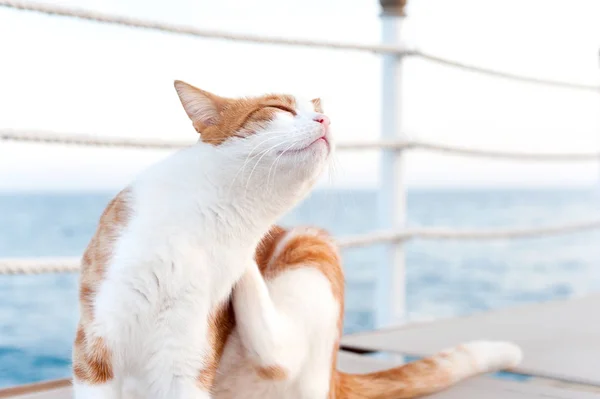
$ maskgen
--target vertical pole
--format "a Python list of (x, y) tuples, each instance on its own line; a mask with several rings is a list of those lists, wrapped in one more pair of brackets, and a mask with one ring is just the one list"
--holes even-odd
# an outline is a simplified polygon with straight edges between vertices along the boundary
[[(391, 245), (386, 250), (384, 262), (378, 266), (376, 293), (376, 309), (375, 320), (376, 326), (380, 327), (404, 323), (406, 316), (406, 301), (405, 256), (402, 242), (395, 245)], [(379, 208), (381, 228), (398, 230), (404, 228), (406, 215), (406, 195), (402, 173), (402, 153), (388, 150), (382, 152)], [(392, 140), (403, 139), (401, 120), (402, 57), (394, 55), (383, 55), (382, 84), (382, 138)], [(406, 0), (380, 0), (382, 11), (381, 19), (382, 27), (382, 40), (384, 44), (401, 46), (401, 30)]]

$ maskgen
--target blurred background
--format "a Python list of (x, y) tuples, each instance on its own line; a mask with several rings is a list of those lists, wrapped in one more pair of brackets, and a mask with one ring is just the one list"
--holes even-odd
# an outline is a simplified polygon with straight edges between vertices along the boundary
[[(275, 91), (322, 98), (338, 142), (371, 142), (381, 137), (383, 111), (392, 105), (383, 103), (382, 55), (360, 52), (239, 43), (142, 30), (33, 13), (0, 7), (0, 127), (113, 137), (194, 141), (196, 134), (180, 106), (171, 82), (176, 78), (228, 97)], [(401, 127), (407, 138), (445, 144), (505, 151), (543, 153), (600, 151), (600, 93), (591, 91), (562, 89), (501, 79), (432, 63), (416, 56), (403, 59)], [(553, 79), (593, 85), (600, 82), (598, 51), (600, 47), (600, 1), (508, 0), (409, 0), (401, 34), (407, 46), (461, 62), (544, 79)], [(405, 245), (407, 282), (406, 322), (457, 316), (507, 306), (570, 297), (600, 290), (600, 232), (588, 231), (562, 236), (510, 241), (410, 241)], [(407, 225), (411, 227), (488, 228), (542, 226), (600, 218), (600, 165), (596, 162), (535, 162), (465, 157), (421, 151), (405, 152), (403, 173), (407, 191)], [(0, 257), (80, 256), (107, 201), (140, 171), (172, 151), (81, 147), (0, 141)], [(377, 0), (234, 1), (48, 0), (44, 3), (230, 32), (369, 44), (381, 41), (381, 6)], [(77, 275), (49, 274), (36, 276), (0, 276), (0, 387), (69, 375), (71, 344), (77, 319)], [(379, 195), (391, 183), (381, 179), (380, 151), (339, 151), (335, 172), (325, 176), (315, 193), (282, 221), (286, 224), (314, 223), (327, 228), (339, 237), (382, 229)], [(387, 259), (381, 245), (344, 251), (347, 286), (345, 333), (377, 328), (376, 310), (385, 307), (376, 282)]]

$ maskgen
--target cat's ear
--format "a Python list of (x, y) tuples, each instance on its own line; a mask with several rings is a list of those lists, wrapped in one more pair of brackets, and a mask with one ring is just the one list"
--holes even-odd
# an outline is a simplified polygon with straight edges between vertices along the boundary
[(323, 113), (323, 110), (321, 100), (320, 98), (314, 98), (316, 99), (312, 99), (311, 101), (314, 107), (315, 112), (322, 113)]
[(185, 111), (193, 123), (194, 128), (200, 133), (206, 128), (220, 123), (221, 112), (226, 102), (224, 98), (218, 96), (203, 90), (197, 88), (189, 84), (182, 81), (177, 80), (173, 83)]

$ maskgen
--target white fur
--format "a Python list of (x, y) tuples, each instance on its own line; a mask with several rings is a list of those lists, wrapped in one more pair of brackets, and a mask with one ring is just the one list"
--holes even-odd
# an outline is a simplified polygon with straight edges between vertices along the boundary
[(521, 362), (523, 357), (521, 349), (513, 343), (501, 341), (471, 341), (463, 344), (459, 346), (442, 351), (439, 355), (433, 356), (444, 365), (449, 368), (454, 381), (457, 382), (479, 374), (494, 372), (515, 367)]
[(500, 341), (474, 341), (462, 345), (472, 354), (472, 359), (476, 365), (477, 371), (481, 373), (486, 373), (504, 369), (509, 369), (515, 367), (522, 362), (523, 355), (521, 349), (513, 343)]
[(323, 126), (314, 120), (315, 115), (310, 104), (300, 103), (295, 116), (282, 112), (263, 130), (245, 138), (234, 138), (217, 147), (200, 142), (171, 156), (143, 173), (131, 186), (128, 202), (132, 215), (122, 234), (115, 243), (114, 253), (95, 300), (93, 334), (103, 338), (111, 351), (115, 380), (107, 384), (90, 386), (77, 382), (75, 392), (78, 399), (121, 398), (120, 389), (124, 384), (129, 392), (146, 399), (202, 399), (210, 397), (198, 387), (197, 378), (209, 349), (207, 334), (209, 312), (226, 299), (235, 283), (248, 268), (256, 268), (253, 259), (255, 247), (269, 227), (287, 210), (306, 195), (320, 174), (329, 156), (330, 149), (321, 141), (302, 151), (283, 153), (288, 149), (302, 149), (323, 135)]

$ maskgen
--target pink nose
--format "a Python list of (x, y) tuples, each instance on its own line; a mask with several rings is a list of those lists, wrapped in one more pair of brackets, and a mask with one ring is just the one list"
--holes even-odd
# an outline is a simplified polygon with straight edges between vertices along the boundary
[(323, 124), (325, 128), (328, 128), (330, 124), (330, 120), (327, 116), (322, 114), (318, 114), (318, 115), (314, 117), (314, 120), (319, 123)]

